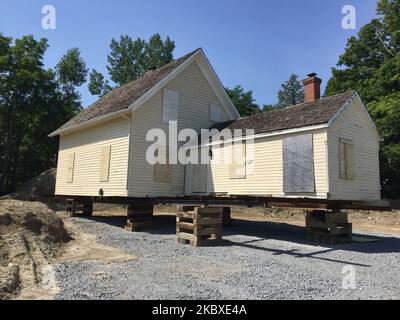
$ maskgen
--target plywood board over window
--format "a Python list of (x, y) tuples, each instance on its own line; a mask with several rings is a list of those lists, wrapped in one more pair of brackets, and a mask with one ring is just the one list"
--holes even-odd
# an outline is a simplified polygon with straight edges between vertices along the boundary
[(178, 121), (179, 113), (179, 92), (170, 90), (168, 89), (164, 89), (163, 92), (163, 104), (162, 117), (163, 123), (167, 124), (171, 121)]
[(353, 141), (348, 139), (340, 138), (339, 141), (340, 153), (339, 151), (340, 157), (340, 178), (344, 180), (353, 180), (355, 176), (354, 159), (354, 146)]
[(192, 165), (193, 169), (192, 188), (193, 193), (206, 193), (207, 191), (207, 172), (208, 166), (205, 164), (194, 164)]
[(229, 168), (229, 173), (230, 179), (245, 179), (246, 177), (246, 145), (245, 141), (236, 141), (238, 142), (234, 142), (231, 146), (231, 162)]
[(110, 163), (111, 153), (111, 145), (109, 145), (101, 147), (101, 151), (100, 168), (100, 182), (108, 182), (109, 180)]
[(222, 110), (221, 106), (216, 105), (212, 104), (210, 104), (210, 121), (213, 122), (217, 122), (217, 123), (222, 121)]
[(283, 139), (283, 171), (284, 193), (311, 193), (315, 192), (314, 162), (313, 147), (313, 134), (306, 134), (304, 135), (299, 135), (287, 137)]
[[(154, 174), (153, 178), (154, 182), (165, 183), (170, 183), (172, 179), (172, 166), (169, 162), (169, 148), (167, 145), (165, 148), (166, 153), (165, 158), (166, 163), (156, 163), (154, 166)], [(157, 150), (157, 155), (159, 155), (159, 153)]]
[(72, 183), (73, 181), (74, 170), (75, 158), (75, 152), (68, 154), (67, 167), (67, 183)]

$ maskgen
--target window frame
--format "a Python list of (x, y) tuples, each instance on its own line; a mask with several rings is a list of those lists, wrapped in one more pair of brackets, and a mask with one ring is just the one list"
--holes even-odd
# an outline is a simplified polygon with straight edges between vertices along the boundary
[(165, 88), (163, 89), (162, 106), (162, 116), (161, 114), (162, 119), (161, 119), (164, 124), (169, 124), (170, 121), (177, 121), (179, 120), (180, 98), (180, 93), (177, 91)]
[(69, 183), (73, 183), (74, 181), (75, 162), (76, 155), (75, 152), (70, 152), (72, 153), (68, 153), (67, 157), (67, 173), (66, 182)]
[[(220, 105), (214, 104), (210, 104), (209, 107), (209, 116), (210, 122), (217, 123), (221, 122), (222, 120), (222, 108)], [(215, 115), (218, 114), (217, 120), (214, 116)], [(218, 110), (219, 111), (215, 112), (217, 108)]]
[[(231, 162), (229, 165), (229, 179), (233, 180), (246, 179), (247, 177), (247, 145), (245, 140), (241, 140), (240, 143), (236, 142), (236, 143), (233, 142), (230, 146), (231, 150), (230, 155), (231, 153)], [(239, 145), (242, 149), (243, 161), (243, 163), (236, 163), (235, 158), (235, 147), (239, 147)], [(243, 172), (241, 173), (237, 171), (238, 167), (242, 167)]]
[(109, 182), (110, 174), (111, 154), (112, 146), (110, 145), (105, 145), (101, 147), (100, 152), (100, 159), (99, 178), (99, 182)]
[[(153, 182), (160, 183), (171, 183), (172, 181), (172, 166), (169, 162), (169, 146), (167, 145), (165, 146), (166, 150), (166, 163), (155, 163), (153, 166)], [(158, 149), (156, 151), (158, 156), (159, 151)], [(165, 169), (166, 173), (162, 171)]]
[(354, 148), (354, 144), (353, 140), (348, 139), (344, 138), (339, 138), (339, 175), (340, 179), (347, 181), (351, 181), (355, 179), (355, 167)]

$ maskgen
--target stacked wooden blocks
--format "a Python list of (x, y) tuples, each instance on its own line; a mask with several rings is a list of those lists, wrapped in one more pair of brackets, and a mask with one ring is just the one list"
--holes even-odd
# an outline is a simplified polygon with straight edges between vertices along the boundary
[(218, 242), (221, 240), (223, 220), (223, 207), (209, 207), (197, 207), (190, 211), (181, 211), (177, 213), (176, 222), (176, 230), (177, 242), (183, 244), (190, 243), (193, 247), (201, 246)]
[(315, 210), (314, 211), (308, 212), (306, 218), (306, 232), (308, 240), (320, 243), (329, 244), (351, 243), (352, 239), (352, 224), (348, 222), (348, 217), (347, 213), (335, 210), (331, 211)]
[(82, 199), (78, 200), (72, 199), (67, 199), (67, 206), (66, 210), (69, 215), (69, 216), (73, 217), (80, 216), (92, 216), (93, 212), (93, 201), (90, 199)]
[(223, 207), (223, 226), (226, 227), (234, 225), (231, 217), (231, 208), (229, 207)]
[(153, 205), (128, 205), (127, 212), (127, 224), (125, 228), (126, 230), (131, 232), (136, 231), (142, 231), (148, 229), (152, 227), (153, 211)]

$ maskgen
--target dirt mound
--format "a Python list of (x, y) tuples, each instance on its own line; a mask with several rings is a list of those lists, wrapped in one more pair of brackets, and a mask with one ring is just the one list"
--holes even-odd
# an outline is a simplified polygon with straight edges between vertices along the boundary
[(18, 187), (16, 192), (5, 196), (1, 199), (12, 199), (29, 201), (34, 200), (38, 198), (45, 197), (53, 197), (55, 192), (55, 188), (56, 174), (57, 169), (55, 167), (44, 172)]
[(56, 199), (54, 196), (55, 190), (56, 176), (57, 168), (52, 168), (33, 178), (27, 182), (18, 187), (16, 192), (0, 197), (0, 200), (9, 199), (19, 200), (26, 201), (33, 201), (40, 202), (44, 203), (54, 210), (61, 210), (65, 209), (66, 201), (63, 199)]
[(71, 239), (64, 227), (62, 220), (57, 216), (55, 212), (48, 208), (45, 204), (36, 202), (26, 202), (14, 200), (2, 200), (0, 203), (0, 299), (9, 299), (15, 297), (22, 289), (30, 287), (36, 286), (42, 282), (42, 270), (56, 257), (62, 252), (63, 244), (68, 243)]

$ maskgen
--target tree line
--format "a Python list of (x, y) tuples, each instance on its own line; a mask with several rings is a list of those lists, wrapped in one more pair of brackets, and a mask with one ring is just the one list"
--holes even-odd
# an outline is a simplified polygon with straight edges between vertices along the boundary
[[(78, 88), (88, 82), (88, 88), (91, 94), (101, 97), (111, 90), (138, 78), (148, 71), (164, 65), (172, 61), (175, 44), (168, 36), (164, 41), (159, 34), (152, 35), (148, 41), (140, 38), (134, 39), (127, 35), (111, 40), (106, 66), (108, 74), (106, 76), (94, 69), (89, 72), (78, 48), (69, 49), (54, 68), (44, 68), (43, 59), (49, 44), (46, 39), (35, 40), (31, 34), (15, 40), (0, 34), (0, 194), (13, 191), (20, 184), (47, 169), (56, 165), (56, 158), (58, 147), (57, 139), (47, 137), (48, 133), (52, 132), (82, 110), (82, 103)], [(400, 16), (400, 0), (378, 0), (377, 9), (378, 17), (362, 28), (356, 37), (349, 38), (345, 51), (339, 58), (337, 67), (332, 69), (332, 76), (327, 85), (325, 96), (355, 89), (361, 96), (384, 138), (380, 152), (382, 181), (385, 197), (399, 197), (400, 193)], [(226, 90), (241, 116), (247, 116), (303, 102), (303, 87), (296, 74), (292, 74), (277, 93), (277, 103), (273, 105), (266, 104), (261, 106), (256, 104), (251, 90), (247, 91), (240, 85)]]
[(381, 177), (384, 196), (395, 198), (399, 198), (400, 194), (400, 0), (378, 0), (377, 5), (377, 17), (361, 28), (357, 36), (352, 37), (348, 40), (345, 52), (340, 56), (336, 67), (332, 69), (332, 76), (327, 85), (325, 95), (331, 95), (351, 90), (357, 90), (378, 128), (383, 139), (380, 152)]
[(30, 34), (14, 41), (10, 38), (0, 34), (0, 171), (0, 193), (12, 192), (18, 184), (27, 180), (54, 165), (56, 161), (57, 139), (49, 139), (46, 135), (72, 117), (81, 110), (80, 96), (77, 90), (86, 80), (87, 71), (78, 49), (72, 49), (65, 53), (57, 65), (51, 69), (44, 68), (43, 60), (48, 44), (46, 39), (35, 40)]

